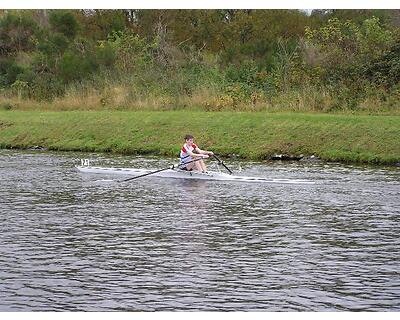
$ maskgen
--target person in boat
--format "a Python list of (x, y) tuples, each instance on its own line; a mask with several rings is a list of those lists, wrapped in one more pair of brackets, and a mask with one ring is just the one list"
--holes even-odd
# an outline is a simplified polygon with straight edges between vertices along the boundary
[(208, 151), (202, 150), (194, 143), (194, 137), (191, 135), (186, 135), (184, 138), (185, 142), (180, 152), (180, 167), (181, 169), (190, 171), (194, 169), (203, 173), (207, 172), (206, 166), (203, 160), (200, 160), (192, 162), (191, 161), (201, 158), (205, 159), (214, 154), (212, 151)]

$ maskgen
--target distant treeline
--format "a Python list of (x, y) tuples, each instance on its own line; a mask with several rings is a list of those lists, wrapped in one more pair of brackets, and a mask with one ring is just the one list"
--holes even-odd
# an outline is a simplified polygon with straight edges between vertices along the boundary
[(30, 108), (34, 106), (58, 109), (150, 109), (253, 110), (338, 111), (342, 110), (399, 113), (400, 105), (400, 10), (313, 10), (311, 16), (299, 10), (1, 10), (0, 15), (0, 108)]

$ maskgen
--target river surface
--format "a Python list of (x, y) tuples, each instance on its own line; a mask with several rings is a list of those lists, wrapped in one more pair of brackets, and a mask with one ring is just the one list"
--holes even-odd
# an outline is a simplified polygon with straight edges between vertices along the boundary
[[(316, 182), (311, 185), (200, 181), (147, 177), (124, 183), (117, 182), (120, 177), (78, 173), (74, 168), (82, 158), (90, 158), (96, 165), (120, 167), (162, 168), (171, 164), (171, 159), (116, 156), (101, 154), (34, 152), (0, 150), (0, 311), (400, 311), (400, 168), (350, 166), (321, 163), (261, 163), (241, 162), (242, 175), (290, 179), (306, 179)], [(240, 163), (228, 160), (228, 165), (236, 170)]]

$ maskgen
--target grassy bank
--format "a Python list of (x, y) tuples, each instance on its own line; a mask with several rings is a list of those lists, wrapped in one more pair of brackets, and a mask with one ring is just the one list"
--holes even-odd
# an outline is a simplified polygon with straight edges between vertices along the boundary
[(155, 154), (173, 156), (177, 154), (180, 148), (183, 136), (187, 133), (192, 133), (202, 148), (210, 149), (221, 155), (235, 154), (246, 159), (265, 159), (276, 153), (315, 155), (325, 160), (387, 164), (400, 162), (400, 116), (337, 115), (327, 114), (286, 114), (258, 112), (190, 112), (178, 111), (148, 112), (70, 111), (64, 112), (0, 111), (0, 148), (13, 147), (23, 148), (38, 145), (54, 150), (96, 151), (132, 154)]
[[(160, 83), (153, 84), (151, 88), (140, 88), (133, 76), (128, 76), (117, 79), (111, 78), (118, 76), (114, 75), (105, 77), (104, 83), (100, 83), (100, 80), (67, 87), (64, 95), (50, 100), (38, 100), (27, 98), (21, 98), (12, 91), (4, 91), (0, 99), (0, 110), (25, 111), (175, 111), (181, 110), (212, 112), (220, 111), (225, 112), (235, 111), (248, 112), (273, 112), (286, 113), (291, 112), (314, 113), (382, 115), (400, 115), (400, 91), (395, 94), (381, 90), (375, 90), (361, 99), (357, 99), (326, 87), (319, 87), (309, 84), (305, 84), (300, 88), (292, 89), (269, 96), (255, 90), (251, 95), (246, 94), (237, 86), (230, 86), (224, 89), (222, 84), (215, 83), (211, 85), (212, 81), (205, 81), (195, 88), (191, 89), (189, 94), (176, 90), (172, 93), (158, 92)], [(173, 78), (165, 80), (169, 84), (176, 81), (180, 83), (192, 82), (199, 83), (188, 79), (181, 78), (178, 80)], [(165, 83), (163, 91), (174, 91), (165, 88)], [(348, 104), (352, 101), (353, 105), (349, 108)]]

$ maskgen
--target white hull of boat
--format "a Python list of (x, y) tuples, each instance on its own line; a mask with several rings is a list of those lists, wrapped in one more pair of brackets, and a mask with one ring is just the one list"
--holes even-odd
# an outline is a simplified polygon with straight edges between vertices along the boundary
[[(313, 184), (314, 182), (306, 180), (296, 179), (268, 179), (260, 177), (236, 176), (221, 172), (210, 172), (204, 173), (196, 171), (189, 171), (177, 169), (170, 169), (155, 173), (148, 176), (149, 177), (175, 178), (182, 179), (210, 180), (225, 181), (250, 182), (261, 182), (285, 184)], [(152, 170), (128, 168), (121, 168), (85, 166), (76, 166), (76, 169), (83, 173), (104, 174), (116, 174), (137, 176), (152, 172)]]

